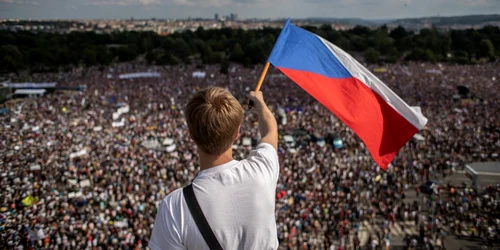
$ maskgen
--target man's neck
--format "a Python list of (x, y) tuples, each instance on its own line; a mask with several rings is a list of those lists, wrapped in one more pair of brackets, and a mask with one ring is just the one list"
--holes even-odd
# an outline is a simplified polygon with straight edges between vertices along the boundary
[(220, 155), (216, 156), (207, 154), (198, 150), (199, 151), (200, 165), (200, 171), (204, 170), (224, 164), (229, 162), (233, 160), (232, 152), (232, 148), (229, 148), (227, 151)]

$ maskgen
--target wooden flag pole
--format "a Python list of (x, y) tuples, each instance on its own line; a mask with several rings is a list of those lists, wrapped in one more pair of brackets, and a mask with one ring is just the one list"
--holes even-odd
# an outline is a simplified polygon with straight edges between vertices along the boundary
[(255, 91), (259, 91), (262, 85), (266, 75), (269, 67), (270, 65), (269, 61), (268, 63), (267, 61), (262, 72), (258, 83), (256, 87)]
[[(267, 61), (262, 72), (259, 80), (257, 85), (255, 89), (255, 91), (259, 91), (262, 85), (268, 70), (270, 63), (268, 62)], [(252, 108), (254, 104), (253, 101), (250, 100), (248, 105), (248, 109), (250, 109)]]

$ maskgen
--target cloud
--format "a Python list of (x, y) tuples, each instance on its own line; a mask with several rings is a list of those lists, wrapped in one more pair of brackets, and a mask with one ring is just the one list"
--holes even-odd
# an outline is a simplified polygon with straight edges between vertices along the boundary
[[(177, 5), (181, 6), (204, 7), (217, 7), (231, 4), (234, 1), (262, 1), (260, 0), (89, 0), (91, 1), (84, 2), (83, 5), (109, 6), (127, 6), (142, 5), (146, 6), (153, 5)], [(1, 1), (13, 1), (11, 0), (0, 0)]]
[(458, 4), (460, 4), (470, 6), (479, 6), (492, 5), (492, 4), (496, 3), (499, 5), (500, 5), (500, 1), (496, 0), (457, 0)]
[(201, 7), (217, 7), (229, 5), (232, 3), (232, 0), (173, 0), (174, 3), (178, 5), (186, 6)]
[(36, 6), (40, 5), (40, 3), (36, 1), (24, 0), (0, 0), (0, 4), (3, 3), (11, 4), (28, 5), (36, 5)]
[(162, 1), (158, 0), (93, 0), (83, 3), (83, 5), (86, 5), (106, 6), (107, 5), (112, 6), (114, 5), (119, 6), (140, 5), (158, 5), (162, 4)]

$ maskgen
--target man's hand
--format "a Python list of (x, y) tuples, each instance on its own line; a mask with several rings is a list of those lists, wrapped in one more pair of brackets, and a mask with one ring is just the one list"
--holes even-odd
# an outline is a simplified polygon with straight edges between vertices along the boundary
[(254, 105), (257, 109), (261, 109), (261, 108), (266, 106), (264, 99), (263, 100), (263, 95), (261, 91), (251, 91), (249, 94), (248, 98), (252, 101)]
[(249, 95), (249, 99), (254, 102), (255, 107), (259, 117), (259, 129), (261, 136), (260, 142), (268, 143), (277, 149), (278, 141), (278, 128), (276, 120), (274, 116), (267, 106), (264, 101), (262, 91), (251, 91)]

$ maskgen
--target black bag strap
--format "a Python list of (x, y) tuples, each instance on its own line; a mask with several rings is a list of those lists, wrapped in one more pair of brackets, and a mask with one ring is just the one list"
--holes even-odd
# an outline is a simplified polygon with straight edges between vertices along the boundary
[(190, 184), (183, 188), (183, 192), (185, 200), (192, 216), (197, 226), (205, 241), (211, 250), (223, 250), (204, 215), (194, 193), (192, 184)]

